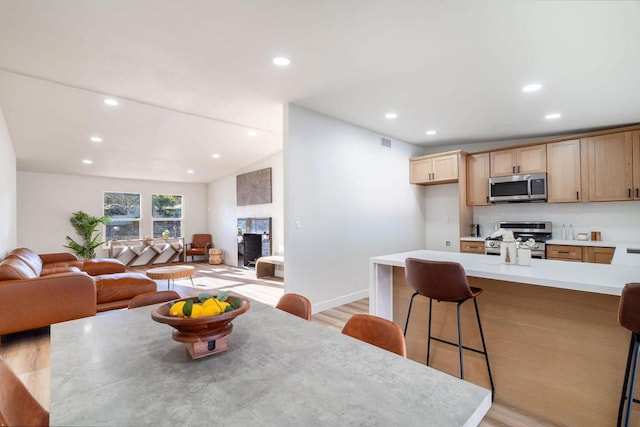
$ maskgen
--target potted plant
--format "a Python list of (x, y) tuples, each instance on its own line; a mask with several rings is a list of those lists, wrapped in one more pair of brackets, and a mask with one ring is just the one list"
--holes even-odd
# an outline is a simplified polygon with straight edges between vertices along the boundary
[(162, 233), (161, 235), (164, 240), (167, 240), (168, 239), (170, 234), (169, 230), (165, 229)]
[(72, 214), (70, 221), (71, 224), (81, 239), (81, 243), (77, 242), (69, 236), (65, 236), (68, 244), (64, 246), (70, 249), (79, 257), (85, 259), (90, 259), (95, 257), (95, 249), (104, 242), (99, 239), (100, 234), (97, 228), (99, 224), (107, 224), (111, 222), (111, 218), (106, 216), (98, 217), (89, 215), (81, 210)]

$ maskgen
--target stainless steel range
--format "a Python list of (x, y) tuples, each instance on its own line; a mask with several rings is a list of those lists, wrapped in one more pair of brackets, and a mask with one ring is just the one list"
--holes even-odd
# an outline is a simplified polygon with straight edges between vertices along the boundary
[[(552, 222), (521, 221), (519, 222), (500, 222), (496, 224), (496, 230), (500, 228), (512, 230), (515, 238), (520, 238), (523, 242), (531, 238), (535, 240), (536, 244), (531, 248), (532, 252), (532, 257), (537, 258), (545, 258), (545, 242), (552, 238)], [(494, 238), (488, 237), (485, 241), (485, 254), (492, 255), (500, 255), (500, 245), (502, 238)]]

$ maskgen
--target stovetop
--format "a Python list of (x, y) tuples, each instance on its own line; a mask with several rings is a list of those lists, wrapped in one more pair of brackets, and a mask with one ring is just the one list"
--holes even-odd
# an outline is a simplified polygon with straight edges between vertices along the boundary
[[(496, 223), (496, 230), (500, 228), (507, 229), (512, 231), (516, 239), (520, 238), (523, 242), (531, 238), (540, 243), (544, 243), (552, 238), (552, 223), (544, 221), (523, 221), (517, 222), (506, 221)], [(491, 238), (493, 237), (487, 237), (486, 240), (492, 240), (501, 241), (502, 237)]]

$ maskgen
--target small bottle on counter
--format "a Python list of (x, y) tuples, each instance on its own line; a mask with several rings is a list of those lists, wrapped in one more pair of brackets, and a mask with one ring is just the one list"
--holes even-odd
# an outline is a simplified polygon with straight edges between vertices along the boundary
[(567, 238), (567, 233), (566, 231), (565, 226), (563, 223), (561, 230), (561, 240), (566, 240)]
[(569, 230), (568, 236), (567, 236), (569, 240), (574, 240), (575, 238), (574, 232), (572, 227), (572, 223), (571, 225), (570, 223)]

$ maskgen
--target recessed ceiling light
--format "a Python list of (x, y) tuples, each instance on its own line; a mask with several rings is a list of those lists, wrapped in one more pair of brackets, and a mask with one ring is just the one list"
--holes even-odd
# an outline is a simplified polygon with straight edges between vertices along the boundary
[(212, 158), (216, 159), (221, 157), (220, 154), (214, 153), (216, 154), (212, 154)]
[(397, 118), (397, 114), (393, 112), (388, 112), (390, 113), (386, 113), (385, 116), (386, 119), (395, 119)]
[(287, 66), (290, 64), (290, 60), (288, 58), (284, 57), (274, 57), (272, 61), (275, 65), (282, 66)]
[(542, 85), (538, 83), (535, 83), (524, 86), (522, 89), (523, 92), (534, 92), (540, 90), (542, 87)]
[(192, 169), (188, 170), (185, 172), (188, 174), (193, 174), (194, 172), (194, 170), (190, 170)]
[(437, 134), (436, 130), (428, 130), (427, 132), (426, 130), (426, 135), (435, 135)]
[(249, 131), (247, 132), (248, 136), (253, 137), (257, 135), (257, 132), (254, 130)]
[(557, 119), (561, 117), (561, 114), (559, 113), (550, 113), (545, 116), (545, 119), (550, 120), (552, 120)]
[(95, 136), (90, 138), (90, 140), (93, 142), (102, 142), (102, 138), (100, 137)]
[(91, 164), (94, 162), (91, 160), (85, 159), (81, 161), (83, 162), (81, 163), (86, 164)]
[(117, 106), (119, 104), (117, 100), (109, 98), (108, 98), (104, 100), (104, 102), (105, 104), (111, 106)]

